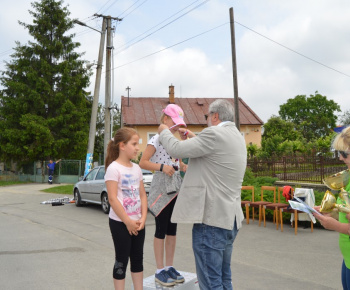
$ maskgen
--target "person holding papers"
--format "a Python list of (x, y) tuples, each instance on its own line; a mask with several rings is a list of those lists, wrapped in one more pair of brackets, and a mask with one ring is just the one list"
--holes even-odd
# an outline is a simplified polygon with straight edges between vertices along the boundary
[[(350, 214), (339, 212), (339, 220), (337, 220), (330, 215), (332, 214), (322, 214), (324, 215), (314, 214), (314, 215), (320, 222), (323, 227), (327, 229), (332, 230), (339, 232), (339, 246), (344, 260), (343, 260), (341, 276), (342, 281), (343, 289), (350, 289), (350, 238), (349, 240), (350, 231), (349, 222), (350, 218)], [(333, 142), (332, 147), (339, 152), (339, 159), (343, 161), (347, 166), (350, 170), (350, 127), (346, 127), (341, 133), (337, 135)], [(345, 187), (346, 192), (350, 192), (350, 181)], [(314, 208), (319, 211), (320, 207), (319, 206)], [(341, 202), (338, 197), (337, 203)]]

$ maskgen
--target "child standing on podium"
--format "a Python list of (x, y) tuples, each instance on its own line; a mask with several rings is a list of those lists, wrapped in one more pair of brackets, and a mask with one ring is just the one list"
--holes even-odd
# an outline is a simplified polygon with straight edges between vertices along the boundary
[[(175, 269), (173, 265), (175, 252), (177, 224), (171, 222), (171, 217), (176, 200), (182, 181), (180, 174), (180, 170), (185, 171), (186, 166), (180, 160), (174, 161), (159, 142), (159, 134), (157, 134), (150, 139), (139, 163), (140, 167), (148, 170), (155, 171), (154, 177), (152, 182), (148, 199), (148, 206), (151, 212), (155, 217), (156, 228), (154, 238), (154, 252), (157, 268), (155, 275), (155, 281), (164, 286), (173, 286), (177, 283), (181, 283), (185, 281), (184, 277)], [(174, 135), (181, 126), (185, 126), (183, 110), (177, 104), (169, 104), (163, 111), (161, 118), (161, 123), (166, 124)]]

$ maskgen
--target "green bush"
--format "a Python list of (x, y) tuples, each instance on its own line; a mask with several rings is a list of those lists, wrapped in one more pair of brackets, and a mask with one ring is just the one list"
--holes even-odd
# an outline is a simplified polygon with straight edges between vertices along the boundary
[[(247, 168), (243, 181), (242, 185), (245, 186), (254, 186), (254, 190), (255, 194), (254, 201), (259, 201), (261, 198), (261, 186), (274, 186), (275, 181), (279, 180), (277, 179), (279, 178), (267, 177), (254, 177), (254, 175), (251, 170), (251, 169)], [(243, 190), (241, 195), (241, 199), (244, 200), (251, 200), (251, 192), (249, 191)], [(266, 192), (266, 196), (264, 196), (264, 200), (273, 202), (273, 193)]]
[[(274, 186), (275, 181), (279, 180), (277, 179), (279, 178), (267, 177), (255, 177), (250, 168), (247, 168), (243, 181), (242, 185), (245, 186), (254, 186), (254, 201), (258, 201), (261, 200), (261, 186)], [(241, 199), (243, 200), (247, 200), (251, 201), (252, 197), (251, 196), (251, 191), (246, 190), (242, 190), (241, 195)], [(274, 196), (272, 192), (266, 192), (268, 191), (264, 192), (264, 201), (274, 202), (273, 201)], [(266, 219), (270, 220), (271, 219), (272, 221), (273, 215), (273, 211), (266, 210)], [(255, 214), (259, 211), (255, 210)]]
[[(247, 168), (243, 181), (243, 186), (254, 186), (254, 201), (260, 201), (261, 197), (261, 186), (276, 186), (276, 200), (278, 194), (277, 190), (278, 186), (274, 185), (278, 178), (266, 177), (255, 177), (251, 170), (252, 169)], [(315, 205), (320, 205), (324, 195), (325, 191), (320, 191), (314, 190), (315, 200)], [(251, 201), (251, 191), (246, 190), (242, 190), (241, 195), (241, 200), (247, 200)], [(263, 196), (264, 201), (273, 202), (273, 192), (264, 191), (264, 198)], [(266, 219), (272, 221), (273, 217), (273, 210), (266, 210)], [(283, 219), (284, 223), (289, 223), (290, 219), (290, 214), (288, 213), (283, 214)], [(287, 204), (285, 199), (281, 194), (281, 202)], [(256, 216), (259, 210), (255, 210)], [(243, 208), (244, 213), (246, 208)], [(278, 200), (275, 201), (278, 202)], [(252, 210), (249, 211), (252, 212)]]

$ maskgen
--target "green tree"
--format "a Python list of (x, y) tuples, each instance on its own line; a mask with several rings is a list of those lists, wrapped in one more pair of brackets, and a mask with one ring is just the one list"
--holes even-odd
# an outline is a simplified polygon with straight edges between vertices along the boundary
[(31, 4), (33, 10), (29, 12), (33, 18), (33, 24), (28, 24), (18, 21), (27, 30), (33, 39), (23, 46), (20, 42), (16, 42), (15, 51), (2, 74), (0, 81), (4, 89), (0, 91), (0, 158), (4, 160), (25, 161), (42, 160), (51, 157), (55, 158), (59, 157), (81, 159), (85, 157), (87, 145), (91, 107), (91, 100), (84, 88), (88, 87), (90, 72), (83, 67), (85, 61), (81, 60), (82, 55), (74, 50), (81, 45), (73, 40), (74, 35), (67, 32), (73, 27), (73, 22), (69, 17), (70, 13), (67, 8), (63, 6), (63, 1), (43, 0)]
[[(94, 148), (94, 161), (97, 162), (104, 162), (104, 132), (105, 116), (104, 112), (105, 108), (99, 102), (98, 109), (97, 119), (96, 126), (96, 132)], [(120, 111), (116, 112), (113, 118), (113, 126), (112, 135), (114, 136), (115, 132), (120, 128)]]
[(335, 132), (331, 132), (328, 136), (321, 137), (310, 142), (306, 144), (305, 143), (306, 150), (308, 154), (318, 154), (322, 153), (324, 155), (332, 156), (333, 154), (331, 150), (331, 145), (336, 135), (336, 133)]
[(299, 154), (297, 153), (301, 153), (305, 151), (306, 150), (304, 144), (304, 143), (299, 140), (292, 141), (288, 140), (285, 140), (285, 141), (279, 144), (278, 145), (278, 151), (281, 154), (288, 156), (295, 156)]
[(269, 138), (263, 139), (262, 138), (262, 143), (261, 152), (259, 152), (259, 156), (262, 157), (266, 157), (264, 158), (275, 156), (281, 156), (283, 153), (283, 147), (280, 146), (280, 144), (284, 142), (284, 138), (283, 137), (279, 135), (276, 135)]
[(265, 139), (270, 138), (276, 135), (280, 135), (281, 136), (286, 140), (292, 141), (301, 139), (303, 137), (302, 136), (301, 132), (300, 132), (295, 129), (296, 125), (293, 122), (284, 120), (281, 117), (277, 116), (272, 116), (264, 125), (264, 132), (262, 138)]
[(255, 144), (251, 144), (247, 145), (247, 152), (248, 158), (252, 158), (257, 155), (257, 153), (259, 149), (257, 145)]
[(348, 110), (344, 112), (343, 115), (340, 116), (340, 120), (339, 120), (341, 125), (346, 126), (350, 125), (350, 110)]
[(326, 96), (323, 96), (316, 91), (315, 95), (310, 95), (309, 99), (304, 95), (299, 95), (292, 99), (289, 99), (286, 104), (281, 105), (279, 113), (283, 120), (293, 122), (296, 126), (296, 130), (300, 131), (305, 139), (308, 141), (319, 138), (323, 136), (327, 136), (336, 125), (337, 117), (335, 113), (340, 111), (339, 105), (332, 100), (328, 100)]

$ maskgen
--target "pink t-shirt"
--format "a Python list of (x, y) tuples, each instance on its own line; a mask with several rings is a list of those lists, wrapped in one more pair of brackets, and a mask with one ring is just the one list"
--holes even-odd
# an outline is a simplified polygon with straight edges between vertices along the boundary
[[(139, 220), (141, 217), (141, 203), (139, 191), (140, 182), (143, 180), (142, 172), (140, 168), (137, 164), (132, 163), (133, 167), (126, 167), (122, 165), (115, 161), (113, 161), (108, 167), (104, 177), (105, 181), (116, 181), (118, 184), (118, 192), (112, 194), (117, 194), (118, 199), (124, 208), (129, 217), (134, 220)], [(121, 221), (121, 219), (119, 218), (111, 207), (110, 209), (109, 216), (112, 220)]]

